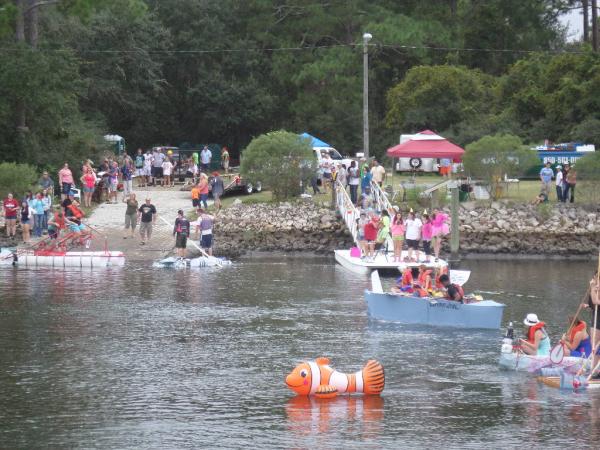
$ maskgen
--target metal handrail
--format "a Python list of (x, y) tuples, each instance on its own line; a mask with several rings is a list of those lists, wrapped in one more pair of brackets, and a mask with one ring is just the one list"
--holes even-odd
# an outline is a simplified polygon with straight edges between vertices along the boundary
[(385, 210), (392, 211), (392, 205), (388, 198), (387, 194), (385, 193), (377, 183), (371, 181), (371, 191), (376, 208), (376, 210), (381, 211)]
[(336, 206), (339, 213), (342, 217), (356, 245), (358, 245), (358, 230), (357, 221), (360, 216), (360, 212), (353, 203), (348, 193), (345, 188), (337, 179), (334, 184), (336, 192)]

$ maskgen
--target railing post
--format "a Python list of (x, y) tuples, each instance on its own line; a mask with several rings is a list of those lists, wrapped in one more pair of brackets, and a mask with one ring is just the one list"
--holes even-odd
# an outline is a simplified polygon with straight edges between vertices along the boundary
[(451, 192), (451, 234), (450, 239), (451, 257), (451, 261), (459, 261), (459, 245), (460, 241), (459, 234), (459, 198), (458, 181), (453, 181), (448, 184)]

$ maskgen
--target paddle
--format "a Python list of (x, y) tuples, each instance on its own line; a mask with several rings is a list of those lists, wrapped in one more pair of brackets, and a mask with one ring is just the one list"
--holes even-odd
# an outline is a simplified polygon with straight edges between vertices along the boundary
[[(188, 241), (191, 242), (194, 247), (200, 251), (202, 255), (208, 258), (212, 257), (209, 255), (200, 247), (192, 240)], [(170, 226), (172, 225), (165, 219), (161, 216), (158, 217), (167, 225)], [(214, 258), (216, 261), (218, 266), (222, 268), (222, 263), (217, 259), (219, 258)]]
[(579, 306), (576, 313), (571, 322), (565, 334), (558, 344), (553, 347), (550, 353), (550, 360), (553, 364), (558, 365), (563, 361), (565, 352), (564, 349), (565, 345), (563, 341), (569, 333), (573, 327), (577, 318), (581, 311), (584, 305), (584, 301), (589, 294), (590, 290), (589, 285), (586, 292), (580, 301)]

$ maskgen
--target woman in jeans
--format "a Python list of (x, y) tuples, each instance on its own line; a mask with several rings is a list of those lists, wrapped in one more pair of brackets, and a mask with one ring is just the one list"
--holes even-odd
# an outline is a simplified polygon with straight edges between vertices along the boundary
[(123, 202), (127, 204), (125, 215), (125, 234), (123, 237), (125, 240), (128, 236), (127, 230), (130, 229), (129, 237), (133, 238), (135, 229), (137, 224), (137, 218), (138, 202), (135, 193), (131, 193), (128, 198), (124, 198)]

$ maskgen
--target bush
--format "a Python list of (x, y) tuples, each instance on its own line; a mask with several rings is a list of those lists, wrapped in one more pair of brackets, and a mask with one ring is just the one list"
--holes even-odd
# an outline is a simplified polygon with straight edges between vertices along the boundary
[(536, 153), (523, 145), (519, 137), (508, 134), (498, 134), (493, 136), (486, 136), (467, 146), (463, 159), (464, 166), (467, 173), (472, 176), (483, 180), (487, 183), (489, 192), (494, 200), (502, 193), (502, 184), (505, 176), (512, 178), (518, 177), (524, 174), (532, 167), (540, 163)]
[(577, 176), (577, 191), (576, 195), (579, 201), (583, 203), (598, 203), (600, 200), (600, 152), (590, 152), (578, 160), (577, 162), (571, 170), (576, 170)]
[(9, 192), (13, 193), (16, 199), (24, 195), (27, 191), (32, 189), (32, 187), (38, 178), (38, 175), (35, 168), (27, 164), (9, 163), (5, 162), (0, 164), (0, 198), (4, 199)]
[(254, 183), (261, 181), (263, 185), (271, 189), (275, 200), (281, 200), (299, 195), (301, 190), (301, 181), (305, 181), (314, 175), (316, 161), (310, 144), (307, 139), (301, 139), (298, 135), (285, 131), (275, 131), (260, 136), (252, 140), (246, 149), (242, 153), (240, 170), (243, 177)]

